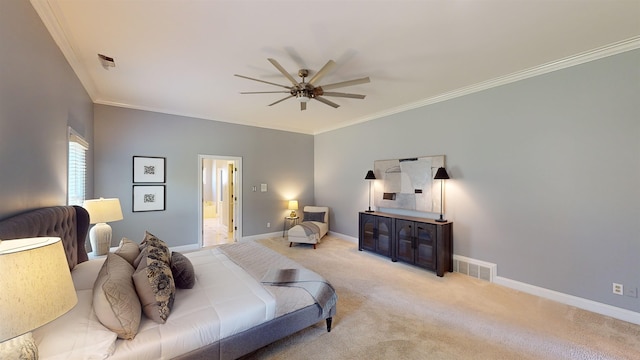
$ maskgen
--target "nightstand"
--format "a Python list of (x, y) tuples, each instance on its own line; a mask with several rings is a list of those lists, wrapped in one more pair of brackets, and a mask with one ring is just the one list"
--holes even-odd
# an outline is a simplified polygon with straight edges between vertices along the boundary
[(294, 217), (288, 217), (288, 216), (284, 218), (283, 231), (283, 237), (285, 236), (285, 232), (289, 230), (292, 227), (298, 224), (300, 218), (298, 216)]

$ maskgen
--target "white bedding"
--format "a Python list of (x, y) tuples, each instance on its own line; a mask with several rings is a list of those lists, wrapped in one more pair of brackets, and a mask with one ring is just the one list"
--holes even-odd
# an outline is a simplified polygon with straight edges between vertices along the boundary
[[(116, 340), (115, 335), (101, 325), (97, 320), (91, 306), (91, 288), (104, 259), (93, 260), (79, 265), (81, 273), (74, 269), (72, 275), (78, 293), (79, 302), (74, 309), (62, 317), (34, 331), (34, 336), (39, 346), (40, 359), (101, 358), (114, 351), (110, 359), (169, 359), (245, 330), (274, 318), (276, 313), (275, 297), (254, 278), (217, 249), (208, 249), (184, 254), (192, 261), (196, 275), (196, 283), (193, 289), (177, 289), (173, 308), (166, 324), (158, 324), (143, 316), (139, 331), (133, 340)], [(86, 348), (90, 345), (93, 356), (87, 356)], [(78, 323), (82, 325), (81, 329), (77, 328)]]

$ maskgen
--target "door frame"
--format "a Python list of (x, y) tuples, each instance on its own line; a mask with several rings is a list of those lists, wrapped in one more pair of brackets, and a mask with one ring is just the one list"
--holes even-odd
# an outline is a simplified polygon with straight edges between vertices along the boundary
[(233, 185), (234, 199), (233, 223), (235, 228), (233, 232), (233, 241), (236, 242), (242, 240), (242, 175), (242, 157), (221, 155), (211, 155), (199, 154), (198, 157), (198, 218), (198, 247), (202, 249), (203, 243), (203, 208), (202, 204), (203, 192), (202, 190), (203, 186), (203, 160), (208, 159), (215, 160), (232, 161), (235, 167), (234, 176), (235, 181)]

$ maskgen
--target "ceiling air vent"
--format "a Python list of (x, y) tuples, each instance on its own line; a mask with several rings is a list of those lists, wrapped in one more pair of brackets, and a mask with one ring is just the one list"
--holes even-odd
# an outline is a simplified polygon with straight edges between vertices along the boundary
[(115, 62), (113, 58), (102, 54), (98, 54), (98, 56), (100, 60), (102, 66), (107, 70), (111, 67), (115, 67)]

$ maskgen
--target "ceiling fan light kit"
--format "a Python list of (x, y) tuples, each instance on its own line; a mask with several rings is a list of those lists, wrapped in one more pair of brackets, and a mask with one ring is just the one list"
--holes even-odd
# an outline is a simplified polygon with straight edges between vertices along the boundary
[(284, 76), (291, 82), (292, 86), (283, 85), (241, 75), (235, 74), (235, 76), (284, 88), (288, 90), (274, 91), (242, 92), (240, 94), (288, 93), (289, 95), (284, 98), (267, 105), (270, 106), (274, 105), (290, 98), (296, 98), (300, 103), (300, 111), (306, 110), (306, 103), (312, 99), (314, 99), (334, 108), (341, 106), (323, 97), (324, 96), (350, 98), (359, 99), (364, 99), (366, 95), (334, 92), (325, 92), (326, 89), (333, 89), (361, 84), (370, 82), (369, 76), (367, 77), (319, 86), (314, 85), (318, 82), (329, 72), (335, 67), (335, 61), (329, 60), (307, 83), (305, 80), (309, 74), (309, 69), (299, 69), (298, 76), (302, 78), (302, 82), (297, 82), (295, 78), (284, 69), (275, 59), (269, 58), (268, 61), (272, 63), (280, 72)]

